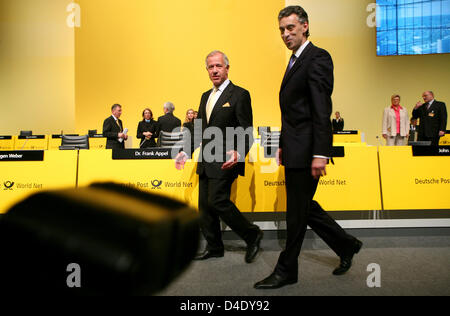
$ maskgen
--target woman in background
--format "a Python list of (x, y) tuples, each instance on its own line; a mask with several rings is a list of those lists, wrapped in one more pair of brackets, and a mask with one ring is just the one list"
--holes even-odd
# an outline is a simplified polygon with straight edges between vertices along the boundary
[(157, 121), (153, 120), (153, 116), (152, 112), (149, 108), (145, 108), (142, 114), (143, 120), (139, 122), (137, 130), (137, 138), (141, 138), (140, 147), (141, 148), (157, 147), (155, 140), (159, 135), (160, 130), (159, 125)]
[(185, 121), (183, 124), (183, 131), (184, 133), (185, 129), (189, 130), (191, 137), (191, 154), (193, 153), (194, 149), (194, 126), (195, 112), (193, 109), (189, 109), (186, 113)]
[(386, 141), (386, 146), (402, 146), (407, 145), (407, 140), (409, 136), (409, 128), (410, 130), (408, 113), (406, 109), (400, 105), (400, 95), (393, 95), (391, 98), (391, 106), (385, 108), (383, 116), (382, 129), (382, 134)]

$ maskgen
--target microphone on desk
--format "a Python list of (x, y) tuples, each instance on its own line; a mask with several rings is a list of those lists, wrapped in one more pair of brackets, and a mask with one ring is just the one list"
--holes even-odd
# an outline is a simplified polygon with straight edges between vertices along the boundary
[(20, 150), (23, 150), (29, 139), (27, 138), (24, 143)]

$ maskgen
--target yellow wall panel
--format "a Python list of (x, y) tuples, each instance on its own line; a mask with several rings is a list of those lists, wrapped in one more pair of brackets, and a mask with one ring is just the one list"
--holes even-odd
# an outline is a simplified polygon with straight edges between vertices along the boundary
[[(198, 207), (198, 176), (196, 172), (196, 155), (193, 160), (188, 162), (182, 171), (176, 171), (173, 160), (112, 160), (112, 150), (99, 150), (95, 151), (80, 151), (79, 172), (79, 186), (88, 185), (94, 182), (105, 182), (112, 181), (171, 197), (185, 202), (194, 207)], [(335, 158), (335, 164), (327, 167), (327, 176), (322, 178), (315, 199), (328, 211), (377, 210), (381, 209), (380, 191), (377, 154), (376, 147), (345, 147), (345, 158)], [(254, 145), (247, 159), (245, 177), (239, 177), (232, 186), (231, 199), (242, 212), (285, 212), (286, 206), (284, 168), (276, 166), (275, 159), (264, 158), (264, 150), (258, 145)]]
[(18, 134), (20, 130), (32, 130), (34, 134), (55, 134), (64, 131), (65, 133), (74, 132), (75, 128), (75, 117), (74, 30), (67, 25), (66, 20), (69, 14), (66, 10), (70, 0), (0, 0), (0, 40), (1, 44), (0, 53), (0, 134), (13, 135)]
[(186, 110), (190, 108), (198, 109), (201, 94), (212, 87), (205, 66), (205, 56), (214, 49), (224, 50), (230, 60), (230, 79), (236, 84), (249, 90), (252, 98), (255, 124), (280, 126), (280, 114), (278, 102), (278, 91), (286, 66), (285, 51), (279, 35), (277, 13), (284, 5), (284, 0), (262, 2), (255, 0), (202, 0), (192, 1), (178, 0), (172, 1), (126, 0), (79, 0), (82, 16), (82, 25), (75, 33), (76, 69), (76, 130), (81, 134), (90, 129), (102, 129), (103, 120), (109, 115), (111, 104), (118, 103), (123, 105), (123, 120), (131, 135), (135, 136), (138, 122), (145, 107), (151, 107), (155, 117), (162, 115), (163, 102), (170, 101), (176, 105), (175, 115), (184, 121)]

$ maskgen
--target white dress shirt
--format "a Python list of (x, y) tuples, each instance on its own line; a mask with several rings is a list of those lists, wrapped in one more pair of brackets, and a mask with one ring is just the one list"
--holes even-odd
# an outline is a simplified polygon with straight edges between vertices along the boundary
[[(306, 47), (310, 42), (308, 39), (304, 44), (299, 47), (299, 48), (295, 53), (296, 59), (297, 61), (299, 57)], [(295, 65), (295, 62), (294, 63)]]

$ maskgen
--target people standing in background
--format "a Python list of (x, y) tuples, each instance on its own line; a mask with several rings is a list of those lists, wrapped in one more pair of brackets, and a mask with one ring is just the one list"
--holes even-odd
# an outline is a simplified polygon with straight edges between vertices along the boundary
[(174, 116), (173, 112), (174, 112), (175, 108), (174, 104), (171, 102), (166, 102), (164, 105), (163, 110), (165, 114), (164, 115), (159, 117), (158, 120), (160, 131), (172, 133), (173, 132), (179, 132), (181, 128), (181, 120)]
[(143, 120), (139, 122), (137, 129), (137, 139), (141, 139), (139, 147), (142, 148), (156, 147), (156, 143), (155, 138), (159, 138), (159, 124), (153, 118), (153, 113), (149, 108), (145, 108), (142, 114)]
[(128, 139), (128, 135), (124, 134), (123, 124), (121, 120), (119, 119), (122, 113), (122, 106), (119, 104), (114, 104), (111, 109), (112, 115), (105, 119), (103, 125), (103, 135), (107, 138), (106, 149), (121, 149), (125, 148), (124, 141)]
[(344, 129), (344, 119), (340, 116), (340, 112), (336, 112), (335, 115), (335, 119), (332, 120), (332, 128), (334, 132), (343, 131)]
[(382, 134), (384, 139), (386, 139), (386, 146), (402, 146), (407, 145), (407, 141), (409, 136), (409, 121), (408, 114), (407, 110), (400, 105), (400, 99), (401, 99), (399, 95), (393, 95), (391, 98), (391, 106), (385, 108), (383, 115), (382, 122)]
[(431, 91), (425, 91), (422, 95), (424, 103), (419, 101), (416, 105), (412, 113), (414, 119), (420, 118), (418, 138), (419, 141), (431, 141), (431, 146), (438, 146), (440, 138), (444, 136), (445, 134), (447, 123), (447, 111), (445, 103), (438, 101), (434, 99), (434, 93)]

